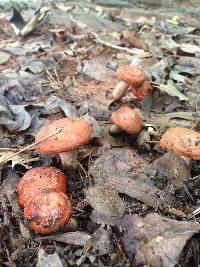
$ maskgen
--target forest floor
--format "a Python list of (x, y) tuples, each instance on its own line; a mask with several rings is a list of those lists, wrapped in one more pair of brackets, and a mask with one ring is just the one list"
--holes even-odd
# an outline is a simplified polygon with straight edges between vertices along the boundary
[[(198, 1), (172, 4), (167, 1), (139, 1), (135, 4), (130, 1), (59, 1), (53, 2), (45, 1), (42, 7), (31, 1), (29, 4), (0, 4), (0, 175), (0, 266), (39, 267), (54, 266), (103, 266), (107, 267), (140, 266), (166, 267), (173, 266), (189, 266), (196, 267), (200, 265), (199, 209), (200, 199), (200, 161), (194, 160), (189, 165), (181, 158), (172, 153), (160, 148), (159, 141), (166, 130), (175, 127), (183, 127), (199, 131), (200, 127), (200, 9)], [(16, 185), (18, 181), (28, 169), (39, 166), (53, 166), (62, 170), (67, 176), (67, 191), (72, 201), (74, 210), (71, 222), (59, 231), (49, 235), (39, 235), (30, 230), (17, 203)], [(55, 120), (66, 117), (72, 118), (79, 116), (84, 117), (92, 126), (92, 138), (88, 143), (77, 149), (78, 167), (68, 169), (58, 154), (42, 155), (32, 146), (18, 154), (14, 153), (34, 143), (36, 133), (43, 127)], [(116, 74), (117, 67), (130, 63), (142, 67), (153, 87), (152, 93), (139, 102), (129, 90), (121, 100), (113, 99), (112, 93), (119, 80)], [(141, 109), (144, 129), (136, 136), (127, 134), (123, 132), (115, 136), (110, 135), (109, 130), (112, 124), (111, 114), (122, 106)]]

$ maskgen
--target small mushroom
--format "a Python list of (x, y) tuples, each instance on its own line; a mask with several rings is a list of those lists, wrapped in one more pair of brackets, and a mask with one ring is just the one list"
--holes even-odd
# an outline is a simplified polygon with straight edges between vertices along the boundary
[(132, 65), (123, 65), (117, 69), (117, 75), (121, 81), (115, 88), (113, 92), (113, 96), (116, 100), (122, 97), (128, 88), (130, 86), (131, 86), (132, 92), (139, 101), (143, 100), (146, 95), (148, 95), (152, 88), (148, 81), (142, 68)]
[(154, 143), (154, 144), (160, 141), (155, 141), (159, 135), (159, 132), (155, 125), (150, 124), (146, 123), (143, 123), (143, 127), (142, 131), (138, 134), (137, 139), (137, 144), (140, 149), (149, 150), (147, 151), (151, 150), (151, 145), (149, 144)]
[(142, 127), (142, 120), (140, 110), (136, 108), (137, 109), (132, 109), (126, 106), (124, 107), (122, 107), (118, 110), (112, 113), (111, 117), (114, 124), (114, 125), (111, 126), (110, 130), (110, 134), (114, 135), (115, 134), (119, 133), (122, 131), (124, 131), (129, 134), (135, 134), (139, 133)]
[(91, 125), (82, 118), (66, 118), (57, 120), (52, 123), (36, 134), (35, 141), (37, 142), (46, 136), (49, 135), (57, 130), (61, 129), (61, 132), (49, 138), (42, 142), (37, 145), (37, 151), (42, 154), (61, 153), (61, 160), (63, 156), (61, 152), (68, 152), (65, 158), (68, 157), (74, 160), (74, 166), (76, 159), (76, 153), (75, 149), (83, 144), (87, 143), (91, 136), (92, 130)]
[(200, 160), (200, 133), (190, 129), (179, 127), (175, 127), (177, 128), (172, 128), (166, 131), (162, 137), (160, 141), (160, 147), (174, 152), (176, 155), (181, 156), (185, 159), (188, 166), (191, 164), (191, 159), (198, 160)]
[(27, 171), (24, 175), (19, 181), (17, 185), (17, 190), (19, 198), (18, 199), (18, 204), (20, 207), (24, 207), (34, 196), (42, 192), (61, 192), (66, 193), (66, 178), (64, 174), (59, 169), (52, 167), (37, 167), (35, 168), (31, 168), (33, 169)]
[(43, 234), (47, 234), (58, 230), (66, 224), (67, 224), (71, 217), (73, 209), (71, 202), (68, 196), (63, 193), (51, 192), (44, 192), (34, 196), (31, 201), (27, 204), (24, 210), (24, 216), (27, 221), (30, 228), (37, 233)]

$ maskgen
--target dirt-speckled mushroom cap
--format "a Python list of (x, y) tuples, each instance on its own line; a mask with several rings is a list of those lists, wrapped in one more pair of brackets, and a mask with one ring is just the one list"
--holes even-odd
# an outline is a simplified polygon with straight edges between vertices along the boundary
[(132, 109), (128, 107), (121, 107), (120, 109), (112, 113), (111, 117), (114, 124), (124, 131), (129, 134), (135, 134), (139, 133), (142, 127), (142, 120), (140, 110), (136, 108), (137, 109)]
[(160, 141), (160, 146), (165, 149), (170, 151), (174, 151), (176, 155), (181, 156), (189, 157), (192, 159), (196, 160), (200, 160), (200, 133), (190, 129), (179, 127), (175, 127), (177, 128), (172, 128), (166, 131), (162, 137)]
[(42, 154), (47, 154), (63, 152), (71, 151), (75, 149), (81, 145), (84, 144), (90, 139), (92, 130), (90, 124), (87, 122), (82, 118), (76, 118), (72, 119), (68, 118), (63, 118), (65, 119), (60, 119), (55, 121), (46, 127), (36, 134), (35, 141), (37, 142), (48, 135), (50, 135), (57, 131), (62, 130), (59, 133), (49, 138), (42, 142), (37, 145), (37, 151)]
[(142, 84), (145, 80), (146, 79), (144, 71), (139, 67), (131, 65), (122, 65), (124, 66), (120, 66), (117, 70), (117, 75), (119, 78), (121, 80), (126, 83), (131, 85), (138, 86)]
[(66, 194), (62, 193), (52, 192), (46, 192), (36, 195), (26, 206), (24, 210), (24, 216), (27, 221), (30, 228), (34, 231), (41, 234), (47, 234), (58, 230), (66, 224), (67, 224), (71, 217), (73, 211), (71, 202), (69, 198)]
[(66, 176), (59, 169), (52, 167), (37, 167), (31, 169), (27, 171), (24, 175), (19, 181), (17, 185), (18, 199), (18, 204), (20, 207), (24, 207), (33, 197), (39, 193), (44, 192), (61, 192), (66, 193)]

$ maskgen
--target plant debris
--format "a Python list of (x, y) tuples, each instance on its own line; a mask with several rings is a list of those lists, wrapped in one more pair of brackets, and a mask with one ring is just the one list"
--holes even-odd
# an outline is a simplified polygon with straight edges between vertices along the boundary
[[(156, 266), (174, 266), (180, 262), (181, 254), (186, 244), (192, 240), (192, 237), (199, 232), (199, 226), (197, 223), (187, 222), (182, 222), (175, 220), (167, 218), (156, 213), (150, 213), (143, 218), (136, 214), (132, 215), (127, 215), (116, 224), (117, 231), (122, 237), (122, 241), (125, 249), (134, 266), (143, 266), (147, 265)], [(195, 257), (195, 253), (199, 252), (198, 246), (194, 246), (193, 252), (188, 259), (185, 259), (187, 264), (193, 260), (199, 262)]]

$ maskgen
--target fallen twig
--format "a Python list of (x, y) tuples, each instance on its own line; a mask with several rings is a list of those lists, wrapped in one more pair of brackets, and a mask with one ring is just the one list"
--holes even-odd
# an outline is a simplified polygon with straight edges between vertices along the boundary
[(129, 49), (130, 48), (123, 47), (116, 45), (113, 44), (105, 41), (99, 38), (97, 38), (93, 40), (95, 43), (104, 45), (108, 47), (112, 47), (111, 48), (126, 52), (130, 54), (135, 55), (142, 52), (148, 54), (150, 57), (150, 53), (145, 52), (143, 49), (139, 49), (135, 48)]
[(32, 144), (27, 146), (15, 153), (4, 160), (3, 161), (2, 160), (0, 164), (4, 163), (11, 159), (17, 155), (25, 151), (29, 150), (35, 146), (36, 145), (43, 142), (44, 141), (53, 136), (61, 132), (62, 130), (62, 128), (59, 129), (53, 133), (50, 134), (36, 142), (35, 142)]

